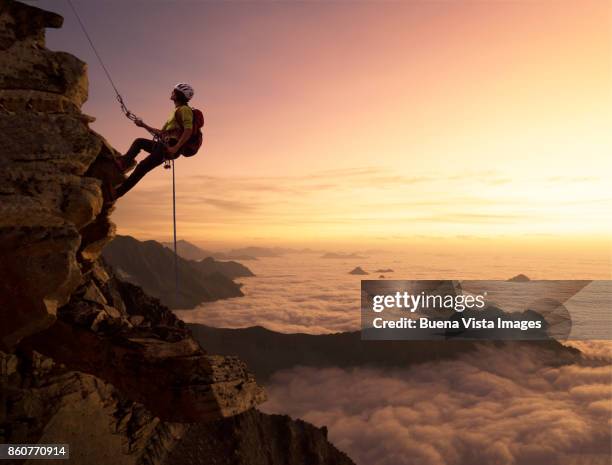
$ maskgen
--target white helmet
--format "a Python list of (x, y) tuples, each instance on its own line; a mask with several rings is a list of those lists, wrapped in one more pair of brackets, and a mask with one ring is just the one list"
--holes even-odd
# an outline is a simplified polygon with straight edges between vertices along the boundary
[(174, 86), (174, 89), (179, 91), (184, 95), (187, 100), (189, 100), (193, 97), (194, 93), (194, 89), (189, 84), (185, 83), (179, 83)]

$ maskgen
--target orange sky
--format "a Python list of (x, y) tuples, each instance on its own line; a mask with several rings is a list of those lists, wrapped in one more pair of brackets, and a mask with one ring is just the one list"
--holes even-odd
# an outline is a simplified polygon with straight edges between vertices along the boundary
[[(197, 91), (193, 104), (205, 110), (207, 121), (204, 151), (195, 158), (177, 163), (179, 236), (203, 245), (296, 244), (336, 244), (401, 245), (417, 237), (494, 238), (548, 242), (556, 236), (581, 245), (609, 246), (612, 173), (611, 13), (609, 1), (554, 1), (508, 2), (321, 2), (227, 3), (169, 2), (93, 4), (77, 3), (131, 108), (151, 124), (161, 124), (171, 110), (168, 90), (175, 81), (190, 81)], [(120, 202), (114, 217), (120, 233), (166, 240), (171, 233), (170, 175), (161, 168), (150, 174)], [(120, 150), (143, 133), (119, 116), (111, 93), (68, 11), (64, 31), (49, 32), (50, 47), (73, 50), (90, 64), (92, 96), (84, 111), (99, 117), (94, 126)]]

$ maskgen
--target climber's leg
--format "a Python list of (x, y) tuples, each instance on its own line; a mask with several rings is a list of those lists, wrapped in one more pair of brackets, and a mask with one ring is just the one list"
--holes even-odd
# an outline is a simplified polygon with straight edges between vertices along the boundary
[(151, 154), (148, 156), (138, 164), (134, 170), (130, 175), (116, 190), (116, 199), (124, 195), (133, 187), (151, 170), (163, 163), (165, 154), (165, 148), (163, 144), (159, 143), (155, 143), (151, 141), (146, 141), (151, 143)]
[(135, 159), (141, 150), (144, 150), (149, 153), (153, 152), (154, 142), (150, 140), (142, 138), (137, 138), (132, 144), (129, 150), (123, 155), (114, 159), (114, 161), (118, 169), (122, 172), (130, 171), (128, 170), (133, 167)]
[(130, 163), (134, 161), (136, 157), (141, 150), (144, 150), (149, 153), (152, 153), (154, 149), (154, 141), (148, 139), (140, 138), (135, 139), (130, 148), (122, 158)]

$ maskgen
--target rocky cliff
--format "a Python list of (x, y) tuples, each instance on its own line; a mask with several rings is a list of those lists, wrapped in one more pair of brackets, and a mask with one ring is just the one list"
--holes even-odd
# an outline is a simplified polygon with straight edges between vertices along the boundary
[[(3, 166), (0, 179), (0, 443), (64, 442), (72, 444), (71, 461), (78, 464), (161, 464), (187, 433), (199, 425), (211, 438), (238, 441), (242, 435), (257, 438), (258, 443), (275, 443), (277, 430), (297, 431), (291, 422), (268, 428), (252, 409), (266, 396), (238, 357), (208, 355), (170, 311), (134, 285), (120, 281), (100, 258), (102, 249), (114, 238), (110, 193), (121, 178), (112, 161), (117, 152), (87, 125), (93, 119), (79, 110), (87, 97), (87, 65), (73, 56), (45, 48), (44, 28), (62, 26), (62, 17), (15, 1), (0, 0), (0, 157)], [(318, 449), (327, 451), (317, 463), (352, 463), (326, 441), (324, 432), (312, 427), (308, 434)], [(253, 420), (237, 424), (228, 438), (223, 419), (244, 415)], [(247, 447), (243, 460), (231, 463), (249, 463)], [(264, 463), (289, 463), (272, 459)]]

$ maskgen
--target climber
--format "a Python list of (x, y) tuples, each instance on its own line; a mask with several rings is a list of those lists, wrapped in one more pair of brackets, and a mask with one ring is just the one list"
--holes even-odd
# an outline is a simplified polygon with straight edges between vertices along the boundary
[(140, 119), (133, 121), (136, 126), (144, 128), (156, 136), (154, 140), (139, 138), (134, 141), (126, 154), (116, 159), (117, 166), (123, 172), (127, 171), (134, 162), (139, 153), (142, 149), (150, 154), (139, 163), (127, 179), (116, 189), (115, 198), (123, 196), (141, 180), (147, 173), (167, 160), (174, 160), (182, 154), (185, 143), (190, 139), (194, 130), (194, 114), (188, 103), (194, 94), (194, 89), (187, 83), (178, 83), (173, 89), (170, 99), (174, 102), (175, 109), (168, 120), (160, 130), (149, 126)]

